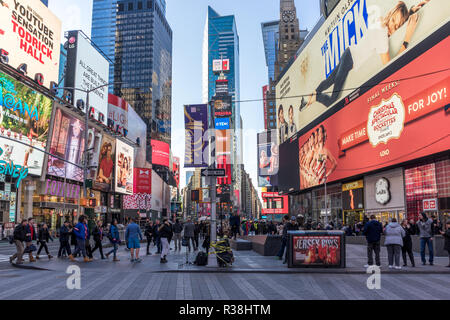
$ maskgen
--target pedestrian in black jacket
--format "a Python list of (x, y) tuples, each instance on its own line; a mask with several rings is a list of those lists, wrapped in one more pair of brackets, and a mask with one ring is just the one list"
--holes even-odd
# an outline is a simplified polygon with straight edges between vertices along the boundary
[(156, 248), (157, 246), (157, 250), (156, 254), (160, 254), (162, 249), (161, 240), (160, 234), (159, 234), (160, 220), (156, 220), (156, 222), (154, 226), (154, 230), (153, 234), (155, 239), (154, 241)]
[(441, 231), (441, 233), (444, 237), (445, 238), (444, 251), (445, 249), (448, 253), (449, 259), (449, 265), (446, 267), (450, 267), (450, 221), (449, 219), (446, 223), (446, 230), (445, 232)]
[(200, 228), (200, 224), (199, 226), (198, 221), (195, 221), (194, 224), (194, 237), (195, 247), (198, 251), (199, 245), (199, 240)]
[[(72, 251), (75, 251), (77, 246), (77, 240), (75, 232), (72, 231), (70, 235), (70, 244), (74, 246), (74, 250)], [(73, 256), (76, 257), (80, 254), (79, 253), (75, 255)], [(71, 225), (70, 226), (70, 227), (73, 231), (73, 226)]]
[(105, 259), (103, 252), (102, 242), (103, 238), (103, 231), (102, 224), (103, 224), (101, 220), (98, 220), (96, 226), (92, 233), (94, 240), (95, 244), (94, 247), (91, 252), (91, 254), (92, 256), (96, 249), (99, 249), (99, 251), (101, 255), (101, 259)]
[(58, 258), (60, 258), (63, 256), (68, 255), (66, 256), (71, 255), (71, 250), (69, 242), (72, 231), (69, 221), (65, 221), (63, 225), (60, 229), (60, 237), (59, 239), (60, 243), (60, 247), (58, 251)]
[(39, 255), (42, 249), (44, 248), (47, 255), (49, 259), (53, 258), (54, 257), (50, 255), (47, 245), (50, 239), (53, 243), (54, 239), (51, 236), (49, 232), (47, 224), (44, 223), (39, 230), (38, 235), (38, 242), (40, 245), (36, 255), (36, 259), (39, 259)]
[(162, 245), (161, 255), (161, 259), (160, 262), (162, 263), (166, 263), (167, 261), (167, 256), (170, 250), (169, 248), (169, 244), (168, 239), (171, 238), (173, 233), (172, 230), (170, 223), (168, 219), (164, 219), (163, 223), (159, 226), (158, 230)]
[[(26, 240), (25, 240), (27, 248), (32, 246), (33, 245), (33, 241), (37, 239), (37, 234), (36, 229), (34, 226), (34, 222), (33, 218), (29, 218), (28, 221), (28, 223), (26, 227)], [(29, 260), (30, 262), (34, 262), (36, 261), (33, 256), (31, 249), (29, 252)]]
[(375, 262), (377, 266), (381, 266), (380, 257), (380, 241), (383, 230), (382, 226), (380, 222), (376, 220), (376, 215), (370, 215), (370, 221), (365, 224), (363, 229), (363, 233), (366, 237), (367, 243), (367, 250), (368, 262), (365, 266), (366, 268), (373, 265), (373, 251), (375, 254)]
[(405, 237), (403, 237), (402, 255), (404, 264), (403, 266), (406, 267), (407, 265), (407, 260), (406, 255), (408, 252), (408, 255), (410, 259), (412, 267), (415, 267), (414, 254), (413, 256), (412, 247), (412, 241), (411, 234), (412, 236), (414, 231), (413, 229), (406, 219), (402, 221), (402, 226), (405, 232)]
[(22, 258), (24, 251), (24, 247), (23, 243), (26, 239), (26, 230), (28, 222), (26, 219), (22, 220), (21, 224), (17, 225), (14, 230), (13, 236), (14, 244), (15, 242), (17, 252), (12, 256), (10, 258), (10, 263), (14, 263), (13, 262), (17, 257), (16, 264), (23, 264), (23, 260)]
[(147, 224), (146, 222), (144, 234), (147, 240), (147, 255), (151, 255), (150, 250), (150, 246), (152, 239), (154, 235), (154, 230), (153, 221), (147, 219)]
[[(283, 236), (288, 240), (288, 231), (292, 231), (299, 230), (298, 223), (297, 225), (296, 218), (293, 216), (292, 216), (289, 222), (285, 224), (285, 229), (283, 229)], [(285, 257), (283, 263), (284, 264), (286, 264), (287, 263), (288, 253), (290, 249), (290, 243), (287, 241)]]

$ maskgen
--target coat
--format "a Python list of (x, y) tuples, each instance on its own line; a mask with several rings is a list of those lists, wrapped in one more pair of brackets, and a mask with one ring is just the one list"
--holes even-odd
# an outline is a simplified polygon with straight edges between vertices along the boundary
[(89, 231), (87, 225), (84, 224), (80, 222), (74, 227), (73, 231), (75, 234), (76, 238), (81, 240), (85, 240), (89, 239)]
[(53, 242), (53, 239), (50, 234), (48, 229), (41, 228), (38, 233), (38, 241), (41, 242), (49, 242), (49, 240), (52, 240)]
[(433, 233), (432, 228), (433, 221), (430, 217), (426, 222), (420, 221), (417, 223), (419, 231), (420, 238), (429, 238), (433, 236), (432, 231)]
[(194, 223), (190, 222), (186, 222), (184, 226), (184, 237), (194, 237), (194, 231), (195, 227)]
[(16, 226), (14, 230), (13, 237), (14, 240), (17, 240), (22, 242), (26, 240), (26, 227), (21, 224), (20, 224)]
[(92, 234), (95, 242), (101, 242), (103, 239), (103, 231), (101, 227), (96, 226), (93, 231)]
[(363, 233), (366, 237), (368, 243), (375, 243), (380, 241), (383, 230), (382, 226), (380, 222), (376, 220), (372, 220), (368, 222), (367, 222), (364, 227), (363, 229)]
[(386, 226), (385, 231), (385, 240), (384, 244), (387, 245), (398, 245), (403, 246), (403, 237), (405, 236), (405, 232), (403, 228), (396, 222), (391, 222)]
[(117, 226), (111, 224), (110, 229), (110, 233), (111, 237), (110, 241), (113, 243), (120, 243), (120, 235)]
[(450, 229), (447, 229), (445, 233), (444, 234), (445, 242), (444, 246), (444, 250), (446, 250), (450, 252)]
[(403, 247), (406, 248), (412, 249), (412, 240), (411, 235), (414, 235), (414, 230), (412, 226), (404, 228), (403, 228), (405, 232), (405, 236), (403, 238)]
[(61, 243), (64, 242), (69, 242), (69, 238), (71, 234), (71, 232), (69, 232), (69, 228), (63, 225), (60, 229), (60, 237), (59, 239)]
[(26, 227), (26, 233), (32, 235), (26, 236), (26, 242), (30, 242), (34, 240), (36, 240), (36, 231), (33, 225), (29, 224)]

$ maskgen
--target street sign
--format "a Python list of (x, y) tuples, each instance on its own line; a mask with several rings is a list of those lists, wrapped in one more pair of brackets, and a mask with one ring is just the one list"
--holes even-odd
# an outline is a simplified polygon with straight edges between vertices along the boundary
[(208, 177), (224, 177), (225, 175), (225, 169), (202, 169), (201, 172), (201, 176)]

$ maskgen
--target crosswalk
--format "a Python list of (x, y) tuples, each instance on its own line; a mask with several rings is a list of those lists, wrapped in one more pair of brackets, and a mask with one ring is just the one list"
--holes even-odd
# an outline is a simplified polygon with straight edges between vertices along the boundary
[(9, 255), (6, 255), (0, 254), (0, 263), (3, 262), (9, 262)]

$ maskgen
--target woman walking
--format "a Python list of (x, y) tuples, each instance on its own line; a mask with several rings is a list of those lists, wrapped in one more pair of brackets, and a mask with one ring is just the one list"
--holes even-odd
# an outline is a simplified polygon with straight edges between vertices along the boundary
[(405, 232), (401, 226), (400, 226), (397, 221), (394, 217), (386, 227), (384, 232), (385, 236), (385, 244), (387, 248), (388, 254), (389, 267), (390, 269), (394, 268), (394, 261), (395, 263), (395, 269), (401, 269), (400, 262), (400, 255), (401, 249), (403, 245), (403, 237), (405, 236)]
[(44, 248), (47, 255), (49, 259), (54, 258), (50, 254), (47, 246), (47, 242), (49, 242), (49, 240), (54, 241), (49, 232), (47, 224), (44, 223), (39, 230), (38, 235), (38, 242), (40, 245), (36, 255), (36, 259), (39, 259), (39, 255), (42, 249)]
[(96, 226), (94, 229), (92, 234), (94, 239), (95, 245), (91, 252), (93, 254), (96, 249), (99, 249), (99, 251), (101, 255), (101, 259), (105, 259), (103, 252), (102, 242), (103, 238), (103, 234), (102, 221), (100, 220), (98, 221), (97, 222)]
[(117, 221), (118, 220), (114, 219), (111, 224), (109, 232), (108, 237), (113, 247), (113, 249), (109, 252), (105, 254), (106, 258), (109, 258), (110, 253), (113, 253), (113, 261), (120, 261), (117, 257), (116, 255), (118, 247), (121, 241), (120, 238), (119, 232), (117, 226)]
[(161, 241), (162, 249), (161, 254), (161, 258), (160, 263), (168, 263), (167, 258), (166, 258), (169, 252), (169, 244), (168, 239), (171, 238), (172, 234), (172, 229), (170, 225), (170, 223), (168, 219), (164, 219), (162, 224), (158, 229), (159, 234)]
[(414, 231), (411, 225), (409, 224), (407, 219), (404, 219), (401, 225), (405, 232), (405, 236), (403, 238), (402, 256), (404, 264), (403, 265), (405, 268), (407, 265), (407, 260), (406, 255), (407, 253), (409, 257), (411, 262), (412, 267), (415, 267), (414, 254), (413, 256), (412, 247), (412, 240), (411, 235), (413, 235)]

